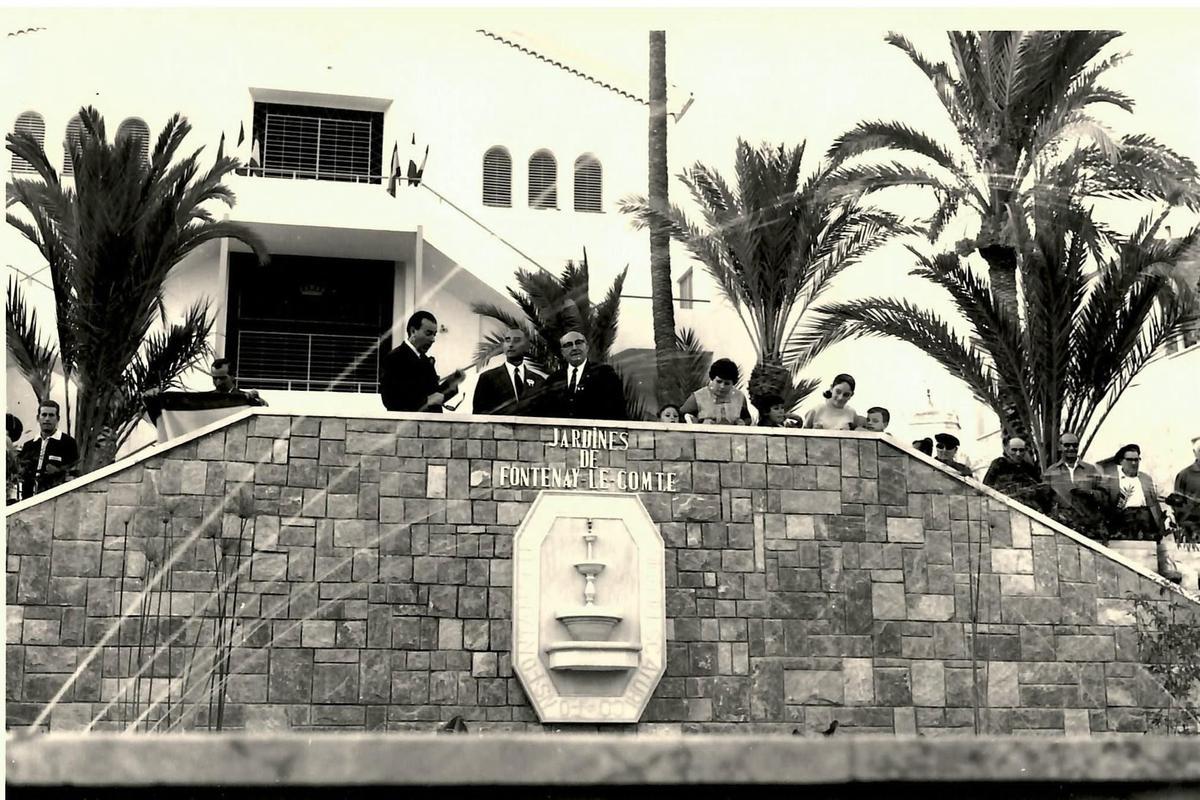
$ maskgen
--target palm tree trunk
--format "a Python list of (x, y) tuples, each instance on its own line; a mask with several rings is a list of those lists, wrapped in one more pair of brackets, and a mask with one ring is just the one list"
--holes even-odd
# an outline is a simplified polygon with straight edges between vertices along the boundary
[(991, 286), (1000, 307), (1014, 319), (1019, 319), (1016, 276), (1017, 264), (1017, 252), (1015, 247), (998, 243), (992, 243), (979, 247), (979, 252), (987, 264)]
[[(663, 224), (651, 223), (650, 228), (650, 268), (653, 326), (656, 358), (656, 392), (659, 405), (669, 401), (671, 365), (678, 349), (676, 341), (670, 263), (670, 234)], [(668, 208), (668, 190), (665, 31), (651, 31), (649, 35), (649, 85), (648, 180), (649, 204), (656, 210), (665, 213)]]

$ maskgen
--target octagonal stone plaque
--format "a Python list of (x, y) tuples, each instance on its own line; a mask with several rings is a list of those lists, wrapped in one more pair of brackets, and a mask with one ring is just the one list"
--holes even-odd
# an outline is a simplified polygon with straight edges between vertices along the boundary
[(513, 666), (541, 722), (636, 723), (665, 670), (665, 575), (663, 538), (636, 494), (542, 490), (515, 535), (513, 551)]

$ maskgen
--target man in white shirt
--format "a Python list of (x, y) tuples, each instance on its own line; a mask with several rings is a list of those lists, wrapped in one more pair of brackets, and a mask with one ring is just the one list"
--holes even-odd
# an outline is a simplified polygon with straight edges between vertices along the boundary
[(1116, 454), (1115, 471), (1104, 475), (1103, 485), (1116, 509), (1115, 519), (1118, 529), (1112, 539), (1155, 541), (1159, 574), (1171, 581), (1180, 582), (1183, 576), (1174, 566), (1163, 538), (1166, 532), (1165, 518), (1153, 480), (1148, 474), (1140, 472), (1141, 451), (1137, 444), (1127, 444)]
[(79, 460), (78, 444), (70, 435), (58, 430), (60, 407), (56, 401), (44, 400), (39, 404), (38, 412), (39, 436), (25, 442), (20, 451), (22, 477), (23, 499), (59, 485), (73, 476)]
[(519, 328), (513, 328), (506, 331), (503, 338), (505, 360), (504, 364), (481, 373), (475, 387), (472, 402), (472, 414), (523, 415), (527, 414), (532, 400), (546, 380), (542, 374), (531, 367), (526, 357), (530, 341), (525, 331)]

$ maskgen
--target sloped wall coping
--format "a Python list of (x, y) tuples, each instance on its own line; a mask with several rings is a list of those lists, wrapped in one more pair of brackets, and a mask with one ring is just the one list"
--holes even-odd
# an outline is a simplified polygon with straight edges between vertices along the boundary
[(738, 785), (753, 786), (910, 782), (933, 783), (1123, 783), (1193, 785), (1200, 783), (1200, 737), (1140, 737), (1118, 741), (1029, 737), (946, 738), (845, 736), (827, 739), (734, 735), (714, 737), (503, 734), (499, 735), (363, 734), (319, 733), (262, 735), (226, 734), (139, 735), (95, 734), (8, 735), (6, 783), (16, 786), (88, 785), (297, 786), (466, 786)]
[[(938, 461), (887, 434), (865, 431), (831, 431), (812, 429), (781, 429), (739, 426), (683, 426), (657, 422), (590, 420), (554, 418), (478, 415), (450, 415), (426, 413), (381, 411), (370, 415), (322, 413), (318, 418), (482, 424), (527, 425), (550, 427), (618, 427), (630, 430), (674, 432), (808, 437), (812, 438), (865, 439), (885, 443), (902, 453), (935, 468), (949, 478), (973, 489), (1063, 536), (1193, 602), (1200, 605), (1200, 594), (1182, 588), (1143, 566), (1044, 515), (973, 479), (968, 479)], [(133, 455), (6, 508), (6, 517), (94, 483), (216, 431), (229, 427), (255, 416), (301, 416), (290, 410), (255, 407), (245, 409), (173, 440), (151, 446)]]

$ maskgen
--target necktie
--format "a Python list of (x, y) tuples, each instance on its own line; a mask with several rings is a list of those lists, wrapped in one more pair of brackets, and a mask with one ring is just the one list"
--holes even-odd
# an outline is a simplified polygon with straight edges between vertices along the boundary
[(513, 373), (514, 377), (515, 397), (520, 400), (524, 387), (522, 379), (521, 370), (521, 366), (516, 366)]
[(572, 393), (576, 392), (578, 373), (578, 367), (571, 367), (571, 375), (568, 388), (569, 392)]

